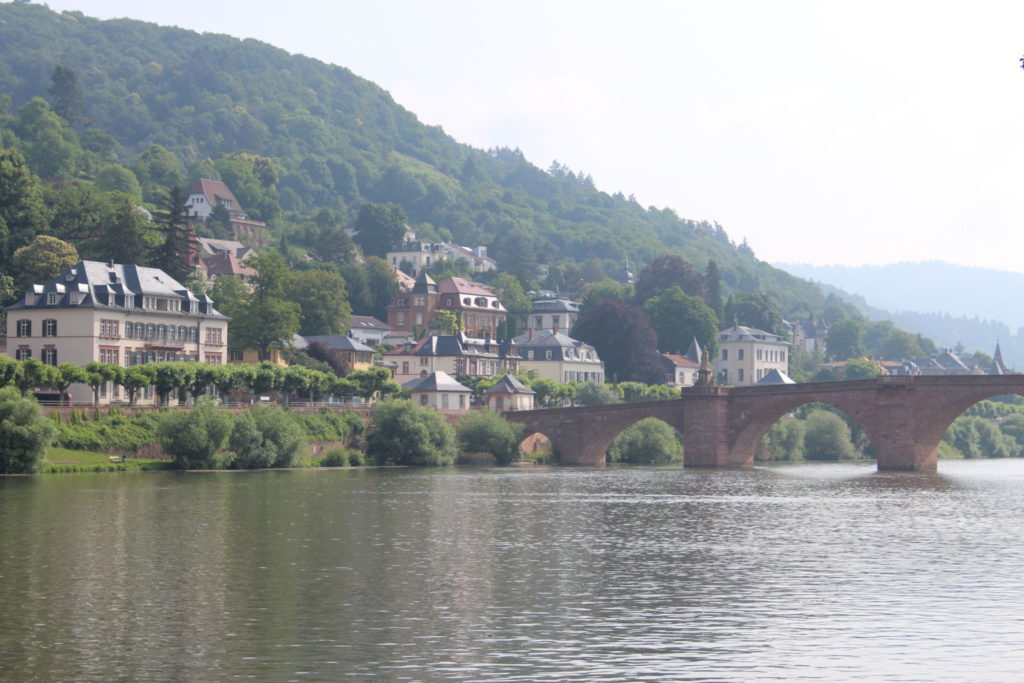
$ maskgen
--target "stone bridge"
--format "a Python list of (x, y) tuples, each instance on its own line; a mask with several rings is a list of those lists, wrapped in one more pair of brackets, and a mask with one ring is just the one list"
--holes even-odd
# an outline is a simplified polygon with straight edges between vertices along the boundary
[(525, 436), (540, 432), (549, 438), (558, 452), (561, 464), (603, 466), (607, 449), (620, 432), (641, 419), (652, 417), (662, 420), (682, 433), (685, 467), (750, 467), (766, 432), (780, 417), (806, 403), (818, 402), (835, 407), (854, 419), (867, 435), (876, 452), (879, 471), (929, 471), (937, 469), (937, 446), (948, 426), (970, 406), (982, 400), (1005, 394), (1024, 394), (1024, 375), (998, 376), (940, 376), (882, 377), (867, 380), (742, 387), (694, 387), (683, 389), (681, 399), (586, 407), (562, 408), (504, 413), (508, 419), (525, 425)]

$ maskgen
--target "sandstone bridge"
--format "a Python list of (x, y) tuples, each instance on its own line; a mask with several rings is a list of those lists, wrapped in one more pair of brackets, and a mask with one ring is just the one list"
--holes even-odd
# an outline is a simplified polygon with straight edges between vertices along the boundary
[(806, 403), (819, 402), (842, 410), (860, 425), (875, 449), (879, 471), (927, 471), (937, 469), (937, 446), (948, 426), (970, 406), (981, 400), (1007, 394), (1024, 394), (1024, 375), (998, 376), (941, 376), (883, 377), (868, 380), (743, 387), (694, 387), (683, 389), (681, 399), (587, 407), (561, 408), (504, 413), (508, 419), (525, 425), (525, 435), (540, 433), (550, 438), (562, 464), (603, 466), (607, 449), (620, 432), (641, 419), (655, 417), (669, 424), (683, 434), (684, 464), (689, 467), (750, 467), (766, 432), (781, 416)]

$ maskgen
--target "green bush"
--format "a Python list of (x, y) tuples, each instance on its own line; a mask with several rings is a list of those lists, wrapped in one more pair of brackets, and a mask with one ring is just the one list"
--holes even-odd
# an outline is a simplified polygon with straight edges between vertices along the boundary
[(319, 463), (321, 467), (341, 467), (361, 465), (363, 458), (362, 453), (357, 450), (348, 449), (341, 447), (335, 447), (328, 450)]
[(850, 428), (842, 418), (832, 412), (824, 410), (815, 410), (806, 417), (806, 432), (804, 438), (804, 457), (809, 460), (845, 460), (857, 458), (857, 452), (853, 446)]
[(246, 469), (251, 469), (271, 467), (295, 467), (300, 465), (306, 452), (307, 437), (299, 422), (291, 413), (277, 406), (258, 406), (238, 416), (230, 436), (229, 444), (236, 457), (231, 467)]
[(766, 448), (764, 453), (758, 455), (757, 459), (763, 461), (799, 461), (804, 459), (804, 443), (806, 428), (805, 422), (801, 420), (787, 417), (776, 422), (769, 430), (764, 439)]
[(625, 430), (614, 440), (608, 451), (608, 459), (613, 462), (625, 462), (637, 464), (666, 464), (683, 461), (683, 448), (671, 426), (656, 418), (646, 418), (636, 423)]
[(389, 463), (402, 465), (435, 466), (452, 464), (457, 454), (457, 442), (454, 431), (441, 414), (431, 409), (414, 405), (409, 400), (391, 399), (380, 402), (374, 407), (368, 439), (368, 452), (381, 464)]
[(13, 387), (0, 388), (0, 473), (6, 474), (17, 473), (30, 473), (38, 471), (42, 464), (45, 452), (54, 439), (56, 429), (54, 423), (45, 417), (35, 400), (22, 397), (19, 391)]
[(483, 452), (490, 453), (499, 465), (506, 465), (517, 459), (519, 454), (519, 445), (522, 440), (523, 426), (509, 421), (497, 413), (489, 410), (475, 410), (464, 416), (457, 425), (456, 431), (463, 453)]
[(299, 419), (301, 426), (310, 440), (325, 441), (350, 441), (359, 437), (365, 429), (365, 422), (361, 416), (352, 412), (337, 412), (326, 407), (322, 407), (319, 412), (301, 415)]
[(170, 411), (162, 414), (156, 431), (164, 451), (173, 457), (176, 467), (184, 469), (209, 469), (218, 467), (223, 463), (216, 457), (218, 452), (224, 445), (232, 429), (234, 421), (230, 413), (216, 408), (211, 399), (201, 399), (190, 411)]

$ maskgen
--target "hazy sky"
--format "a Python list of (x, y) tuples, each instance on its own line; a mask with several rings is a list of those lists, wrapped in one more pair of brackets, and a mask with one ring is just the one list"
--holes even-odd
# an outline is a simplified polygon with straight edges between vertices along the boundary
[(669, 206), (685, 218), (717, 220), (737, 242), (746, 238), (758, 257), (768, 261), (856, 264), (933, 259), (1024, 272), (1024, 73), (1017, 62), (1024, 53), (1024, 2), (846, 2), (517, 0), (513, 2), (437, 0), (353, 1), (177, 0), (168, 3), (131, 0), (60, 0), (47, 3), (54, 10), (76, 9), (101, 19), (121, 16), (256, 39), (346, 67), (379, 85), (426, 123), (440, 125), (457, 140), (479, 147), (517, 146), (542, 169), (555, 160), (592, 175), (599, 189), (634, 194), (643, 205)]

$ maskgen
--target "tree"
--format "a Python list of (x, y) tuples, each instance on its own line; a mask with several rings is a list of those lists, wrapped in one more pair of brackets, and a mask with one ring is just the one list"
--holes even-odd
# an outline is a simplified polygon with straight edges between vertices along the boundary
[(346, 283), (339, 275), (323, 270), (293, 271), (285, 284), (284, 298), (288, 301), (299, 305), (301, 313), (299, 333), (303, 335), (345, 335), (349, 328), (351, 310), (347, 298)]
[(360, 370), (349, 373), (347, 379), (355, 383), (358, 388), (357, 394), (368, 401), (375, 396), (384, 397), (398, 393), (401, 389), (397, 383), (392, 380), (390, 372), (385, 368), (378, 366), (374, 366), (365, 370)]
[(46, 450), (54, 439), (56, 432), (55, 424), (44, 416), (37, 402), (24, 397), (13, 387), (2, 387), (0, 391), (0, 474), (19, 474), (36, 472), (41, 466)]
[(77, 250), (73, 246), (54, 237), (46, 235), (37, 235), (30, 244), (20, 248), (14, 252), (13, 263), (16, 272), (19, 289), (23, 290), (35, 283), (46, 283), (80, 261)]
[(508, 328), (504, 337), (511, 338), (517, 334), (517, 326), (516, 321), (524, 319), (531, 311), (532, 303), (530, 298), (525, 292), (519, 280), (514, 276), (508, 273), (500, 273), (491, 281), (490, 286), (506, 309), (509, 315)]
[(457, 441), (454, 430), (445, 420), (441, 414), (429, 408), (417, 406), (408, 400), (394, 399), (378, 403), (373, 410), (368, 437), (368, 453), (380, 463), (420, 466), (438, 466), (452, 464), (457, 452)]
[(894, 329), (883, 342), (878, 350), (878, 354), (882, 359), (898, 361), (900, 360), (921, 358), (924, 354), (920, 346), (914, 336), (902, 330)]
[(285, 410), (276, 406), (258, 406), (237, 416), (229, 440), (230, 449), (236, 455), (231, 467), (247, 469), (275, 467), (298, 467), (307, 451), (305, 433), (293, 417)]
[(211, 232), (214, 238), (221, 239), (232, 239), (234, 238), (230, 212), (223, 204), (219, 203), (211, 210), (204, 224), (207, 229)]
[(776, 422), (769, 430), (764, 439), (766, 450), (765, 454), (757, 459), (764, 460), (787, 461), (798, 461), (804, 459), (804, 441), (806, 429), (804, 420), (792, 418), (785, 418)]
[(21, 370), (16, 377), (15, 382), (22, 396), (27, 396), (32, 389), (37, 389), (51, 385), (56, 377), (56, 368), (42, 363), (39, 359), (27, 358), (21, 361)]
[(119, 380), (122, 373), (123, 369), (115, 365), (95, 361), (91, 361), (85, 365), (86, 374), (86, 384), (92, 389), (94, 398), (93, 406), (98, 406), (100, 390), (107, 382)]
[(81, 151), (76, 135), (70, 125), (54, 113), (46, 101), (36, 96), (21, 108), (15, 130), (21, 142), (19, 146), (29, 167), (39, 177), (48, 180), (59, 178), (74, 177)]
[(96, 188), (102, 192), (119, 192), (129, 196), (136, 201), (142, 201), (142, 188), (133, 171), (119, 164), (108, 164), (100, 169), (96, 174), (95, 181)]
[(401, 207), (396, 204), (390, 204), (384, 205), (366, 201), (361, 207), (352, 227), (356, 234), (354, 240), (362, 249), (364, 254), (383, 257), (397, 244), (402, 241), (405, 233), (405, 225), (407, 218)]
[(160, 239), (155, 227), (147, 218), (146, 214), (131, 196), (118, 192), (105, 194), (102, 208), (100, 233), (96, 242), (94, 256), (103, 260), (112, 260), (116, 263), (129, 264), (149, 264), (151, 256)]
[(213, 289), (212, 296), (220, 312), (232, 317), (230, 346), (239, 349), (255, 349), (265, 353), (274, 348), (285, 348), (291, 345), (293, 336), (299, 331), (301, 316), (301, 305), (283, 299), (286, 285), (290, 275), (287, 264), (278, 252), (266, 252), (250, 260), (250, 264), (260, 272), (255, 279), (255, 290), (250, 294), (238, 283), (220, 283), (227, 278), (219, 278)]
[(31, 242), (35, 235), (47, 229), (47, 214), (38, 180), (30, 171), (21, 153), (15, 150), (0, 150), (0, 270), (9, 270), (11, 257), (16, 249)]
[(763, 330), (775, 334), (783, 334), (783, 319), (774, 300), (763, 294), (758, 293), (754, 294), (741, 294), (731, 299), (725, 309), (725, 318), (723, 322), (727, 325), (737, 324)]
[(171, 277), (180, 283), (186, 281), (192, 270), (189, 261), (191, 246), (189, 239), (188, 214), (185, 195), (179, 186), (173, 186), (168, 192), (163, 209), (158, 215), (158, 222), (164, 234), (163, 242), (154, 256), (155, 264)]
[(509, 421), (501, 415), (489, 410), (474, 410), (463, 417), (456, 426), (457, 435), (463, 451), (467, 453), (478, 452), (486, 452), (493, 455), (498, 465), (506, 465), (517, 459), (519, 454), (519, 445), (522, 440), (523, 426)]
[(698, 297), (686, 295), (678, 286), (667, 290), (660, 296), (650, 298), (644, 304), (644, 311), (657, 335), (658, 348), (664, 353), (685, 353), (694, 339), (709, 353), (714, 357), (718, 346), (718, 321), (713, 311)]
[(175, 390), (179, 390), (179, 400), (183, 400), (188, 386), (190, 385), (194, 374), (193, 364), (180, 362), (165, 362), (152, 364), (154, 372), (154, 385), (161, 405), (168, 405), (170, 393)]
[(232, 430), (234, 422), (231, 414), (225, 410), (219, 410), (210, 399), (202, 399), (189, 411), (171, 411), (164, 414), (157, 426), (157, 435), (165, 452), (172, 456), (175, 467), (182, 469), (213, 469), (219, 465), (216, 455), (223, 446)]
[(707, 285), (707, 303), (719, 321), (724, 320), (724, 301), (723, 296), (720, 270), (716, 261), (712, 259), (709, 259), (705, 274)]
[(21, 373), (21, 363), (6, 355), (0, 355), (0, 388), (11, 386), (17, 386), (19, 377)]
[(655, 418), (646, 418), (630, 426), (615, 438), (608, 451), (608, 459), (613, 462), (624, 462), (636, 464), (662, 465), (683, 461), (683, 448), (671, 426), (664, 422)]
[(616, 392), (607, 385), (594, 382), (586, 382), (577, 385), (575, 400), (577, 404), (584, 406), (590, 406), (607, 405), (619, 402), (619, 397)]
[(84, 104), (84, 97), (77, 83), (77, 75), (72, 68), (59, 64), (54, 69), (51, 78), (51, 85), (46, 92), (52, 97), (52, 107), (57, 114), (73, 125), (84, 122), (81, 114)]
[(532, 381), (529, 385), (531, 389), (535, 392), (535, 404), (539, 407), (550, 407), (558, 394), (559, 385), (553, 380), (545, 378), (541, 378)]
[(850, 358), (846, 362), (843, 372), (843, 380), (870, 379), (879, 376), (883, 373), (882, 369), (872, 360), (861, 358)]
[(144, 199), (149, 202), (157, 203), (164, 200), (167, 188), (179, 186), (185, 181), (176, 157), (165, 148), (160, 145), (151, 145), (134, 161), (131, 167), (142, 186)]
[(863, 324), (856, 320), (848, 318), (832, 324), (829, 328), (826, 339), (827, 356), (832, 360), (843, 360), (862, 357), (866, 354), (866, 349), (863, 343), (863, 334), (864, 328)]
[(80, 366), (70, 363), (61, 363), (57, 368), (51, 380), (51, 384), (62, 398), (72, 384), (86, 384), (88, 379), (86, 370)]
[(606, 374), (618, 381), (639, 381), (649, 384), (660, 383), (664, 376), (656, 348), (657, 337), (644, 313), (623, 302), (605, 299), (599, 302), (592, 308), (581, 314), (572, 332), (572, 336), (595, 347), (599, 356), (605, 363)]
[(649, 299), (660, 295), (672, 287), (678, 287), (686, 294), (699, 297), (706, 302), (708, 293), (706, 277), (678, 255), (663, 255), (652, 260), (637, 276), (635, 300), (639, 306)]
[(138, 396), (139, 391), (154, 384), (155, 380), (155, 370), (150, 364), (133, 366), (125, 369), (122, 375), (119, 379), (119, 383), (125, 390), (126, 395), (129, 401), (129, 405), (134, 406)]
[(804, 439), (804, 449), (806, 460), (841, 460), (852, 459), (856, 457), (852, 442), (851, 432), (846, 422), (839, 416), (829, 411), (823, 410), (815, 410), (809, 414), (806, 420), (806, 431)]

